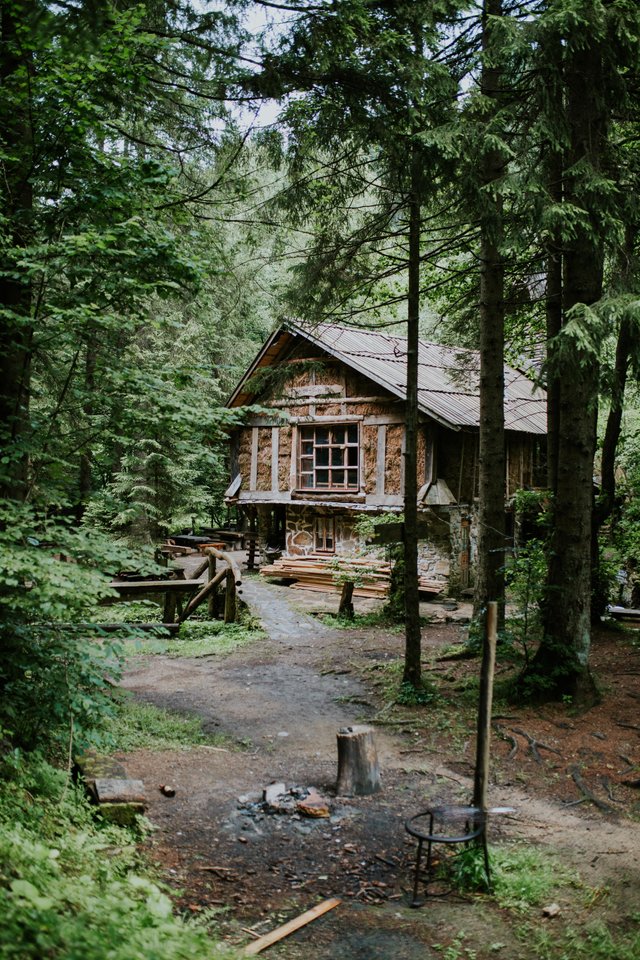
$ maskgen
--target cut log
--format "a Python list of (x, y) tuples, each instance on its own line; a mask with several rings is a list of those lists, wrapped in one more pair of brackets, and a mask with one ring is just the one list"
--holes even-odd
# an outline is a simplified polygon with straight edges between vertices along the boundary
[(337, 736), (338, 756), (338, 773), (336, 791), (338, 796), (360, 796), (372, 794), (380, 790), (380, 775), (377, 754), (371, 726), (355, 725), (339, 729)]

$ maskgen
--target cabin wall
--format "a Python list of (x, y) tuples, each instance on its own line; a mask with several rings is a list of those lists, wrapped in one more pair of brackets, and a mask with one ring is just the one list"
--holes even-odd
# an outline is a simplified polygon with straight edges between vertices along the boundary
[[(288, 361), (286, 376), (281, 379), (276, 398), (267, 401), (272, 413), (254, 418), (234, 435), (232, 462), (242, 478), (237, 501), (257, 510), (265, 546), (277, 511), (283, 519), (285, 551), (292, 556), (303, 556), (318, 552), (325, 537), (326, 553), (350, 555), (365, 546), (356, 530), (356, 521), (364, 509), (370, 513), (400, 512), (403, 502), (405, 429), (403, 405), (374, 382), (322, 356), (307, 344)], [(426, 523), (426, 536), (419, 541), (419, 568), (422, 576), (449, 581), (449, 592), (456, 593), (472, 585), (477, 545), (477, 528), (474, 505), (478, 495), (478, 432), (470, 429), (452, 430), (424, 418), (418, 436), (418, 487), (444, 480), (455, 503), (440, 502), (421, 511), (421, 523)], [(355, 423), (359, 425), (359, 490), (302, 490), (298, 484), (298, 435), (300, 426), (317, 423)], [(509, 434), (507, 450), (507, 494), (510, 498), (518, 488), (533, 486), (540, 473), (541, 439), (519, 434)]]

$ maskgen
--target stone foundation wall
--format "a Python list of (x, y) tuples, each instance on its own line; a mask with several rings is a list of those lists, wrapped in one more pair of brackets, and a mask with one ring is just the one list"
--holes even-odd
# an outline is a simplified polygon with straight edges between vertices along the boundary
[(286, 524), (286, 553), (291, 556), (307, 556), (316, 552), (315, 545), (315, 521), (318, 516), (334, 517), (335, 553), (339, 555), (347, 555), (357, 552), (364, 544), (358, 539), (354, 530), (354, 522), (358, 518), (349, 512), (339, 513), (324, 511), (303, 505), (294, 507), (288, 506)]
[[(361, 553), (366, 543), (357, 534), (354, 526), (358, 515), (350, 512), (338, 513), (328, 511), (324, 512), (305, 505), (287, 508), (286, 533), (286, 554), (290, 556), (308, 556), (315, 553), (315, 521), (318, 516), (334, 516), (335, 550), (336, 555), (348, 556)], [(431, 511), (425, 517), (421, 517), (421, 522), (427, 519), (429, 539), (420, 540), (418, 560), (420, 574), (431, 579), (441, 580), (446, 583), (451, 576), (457, 587), (460, 577), (456, 577), (454, 560), (449, 539), (450, 524), (447, 512), (443, 511), (442, 516)]]

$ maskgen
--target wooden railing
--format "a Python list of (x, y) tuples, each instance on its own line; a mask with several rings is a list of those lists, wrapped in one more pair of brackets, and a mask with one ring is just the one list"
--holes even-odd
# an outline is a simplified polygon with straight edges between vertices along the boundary
[[(180, 623), (184, 622), (204, 601), (208, 600), (208, 614), (213, 618), (218, 617), (218, 593), (217, 588), (222, 581), (226, 581), (224, 612), (224, 623), (235, 622), (237, 618), (237, 597), (241, 592), (242, 579), (240, 569), (232, 556), (224, 551), (209, 547), (205, 549), (206, 558), (192, 575), (193, 579), (198, 579), (207, 569), (208, 579), (204, 586), (188, 603), (179, 619)], [(219, 559), (228, 565), (217, 572), (217, 563)]]

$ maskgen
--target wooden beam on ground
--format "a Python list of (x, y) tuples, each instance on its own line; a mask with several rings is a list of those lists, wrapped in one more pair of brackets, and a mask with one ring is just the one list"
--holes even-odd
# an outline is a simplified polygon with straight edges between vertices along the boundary
[(244, 949), (244, 955), (256, 955), (275, 943), (276, 943), (338, 906), (342, 901), (338, 898), (331, 898), (326, 900), (287, 923), (254, 941)]

